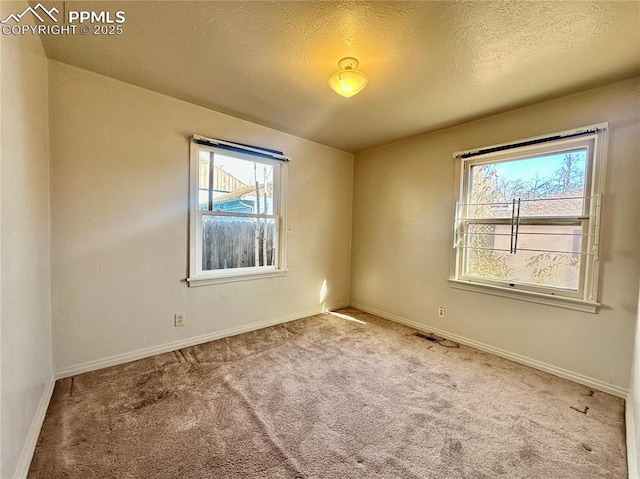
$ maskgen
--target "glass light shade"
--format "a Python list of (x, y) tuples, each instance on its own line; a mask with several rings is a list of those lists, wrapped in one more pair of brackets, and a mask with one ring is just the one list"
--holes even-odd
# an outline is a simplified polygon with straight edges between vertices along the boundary
[(330, 87), (337, 93), (345, 97), (350, 97), (358, 93), (366, 86), (368, 79), (366, 75), (359, 71), (351, 69), (345, 69), (333, 73), (329, 78), (328, 82)]

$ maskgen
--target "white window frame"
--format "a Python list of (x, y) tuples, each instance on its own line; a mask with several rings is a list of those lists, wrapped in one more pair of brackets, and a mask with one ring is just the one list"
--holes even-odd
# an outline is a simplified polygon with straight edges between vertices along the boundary
[[(189, 275), (187, 282), (189, 286), (203, 286), (215, 284), (278, 277), (283, 276), (287, 273), (286, 208), (287, 176), (288, 161), (275, 160), (237, 151), (231, 151), (197, 143), (194, 139), (203, 137), (194, 136), (191, 141), (190, 152), (190, 183), (189, 194), (190, 216)], [(233, 158), (267, 164), (273, 166), (273, 214), (230, 213), (218, 211), (199, 210), (199, 153), (200, 149)], [(213, 270), (202, 270), (202, 221), (205, 216), (224, 216), (275, 219), (276, 249), (275, 253), (276, 259), (274, 265)]]
[[(605, 152), (607, 123), (516, 141), (512, 143), (483, 147), (471, 152), (458, 152), (453, 154), (459, 163), (459, 174), (456, 180), (457, 201), (454, 222), (454, 240), (449, 283), (450, 287), (594, 313), (600, 305), (598, 301), (599, 247), (601, 200), (604, 189), (605, 164), (606, 158)], [(588, 199), (582, 216), (562, 219), (554, 216), (534, 218), (528, 224), (551, 225), (569, 224), (581, 225), (583, 230), (579, 286), (577, 291), (540, 285), (494, 280), (465, 275), (463, 265), (464, 260), (463, 233), (467, 225), (473, 223), (473, 219), (465, 218), (464, 209), (469, 200), (470, 190), (469, 186), (471, 166), (496, 163), (572, 150), (587, 147), (585, 195)], [(508, 222), (509, 220), (488, 221), (495, 224)]]

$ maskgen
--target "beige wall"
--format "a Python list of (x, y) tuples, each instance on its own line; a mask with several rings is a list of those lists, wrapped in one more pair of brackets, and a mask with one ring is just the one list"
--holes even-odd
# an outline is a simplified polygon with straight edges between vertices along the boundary
[[(356, 155), (354, 177), (354, 205), (351, 296), (352, 303), (431, 327), (512, 355), (517, 355), (530, 362), (623, 393), (629, 385), (633, 335), (636, 319), (639, 268), (638, 225), (640, 197), (638, 161), (639, 145), (638, 128), (639, 80), (635, 79), (561, 98), (391, 145)], [(454, 167), (453, 152), (525, 138), (591, 124), (609, 121), (608, 163), (604, 201), (601, 258), (601, 309), (597, 315), (449, 288), (448, 282), (452, 244), (452, 222), (454, 206)], [(437, 318), (437, 306), (446, 307), (446, 319)]]
[[(180, 101), (51, 60), (50, 65), (52, 248), (52, 276), (55, 370), (65, 373), (98, 367), (156, 351), (166, 346), (267, 321), (297, 318), (321, 311), (323, 304), (329, 307), (348, 304), (353, 155)], [(188, 192), (189, 138), (193, 133), (279, 149), (289, 155), (288, 254), (289, 272), (285, 277), (190, 288), (186, 285), (188, 250)], [(175, 312), (186, 312), (186, 326), (177, 329), (172, 325)], [(325, 280), (329, 289), (321, 302), (320, 291)]]
[[(4, 36), (1, 40), (1, 131), (0, 258), (1, 281), (0, 292), (0, 348), (1, 352), (0, 393), (1, 462), (0, 478), (25, 477), (52, 387), (51, 325), (50, 298), (50, 264), (49, 245), (50, 239), (48, 127), (47, 96), (47, 60), (37, 36), (26, 35), (22, 36)], [(0, 17), (4, 17), (14, 11), (20, 11), (26, 7), (26, 3), (2, 3)]]
[(640, 293), (639, 295), (638, 316), (634, 338), (634, 352), (631, 379), (631, 385), (626, 407), (627, 423), (627, 445), (629, 464), (629, 477), (632, 479), (640, 477), (640, 377)]

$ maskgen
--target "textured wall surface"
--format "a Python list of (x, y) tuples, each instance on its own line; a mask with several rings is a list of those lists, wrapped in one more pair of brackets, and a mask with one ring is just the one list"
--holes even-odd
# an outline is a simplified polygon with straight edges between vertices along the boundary
[[(61, 370), (178, 341), (259, 322), (316, 313), (326, 306), (348, 304), (349, 292), (352, 176), (353, 155), (313, 143), (57, 62), (50, 61), (52, 244), (52, 267), (55, 369)], [(188, 203), (189, 135), (198, 134), (279, 149), (292, 158), (288, 173), (288, 274), (283, 277), (188, 288), (185, 282), (188, 260)], [(186, 326), (174, 328), (173, 313), (186, 313)]]
[[(640, 2), (604, 2), (584, 1), (550, 2), (516, 0), (496, 2), (391, 2), (367, 1), (225, 2), (211, 1), (115, 2), (109, 7), (127, 12), (123, 36), (87, 36), (80, 41), (72, 36), (47, 36), (43, 41), (49, 57), (178, 98), (349, 151), (357, 151), (537, 101), (640, 73)], [(345, 56), (356, 56), (370, 83), (362, 92), (348, 100), (337, 95), (327, 85), (328, 76), (338, 69), (337, 62)], [(74, 8), (81, 9), (84, 2), (74, 2)]]
[[(636, 315), (640, 252), (638, 248), (640, 204), (640, 192), (638, 188), (639, 124), (639, 80), (635, 79), (622, 82), (488, 118), (357, 155), (354, 176), (354, 225), (352, 257), (352, 304), (360, 304), (441, 330), (622, 389), (628, 388)], [(453, 152), (502, 143), (605, 121), (609, 123), (608, 159), (602, 217), (600, 293), (599, 298), (603, 305), (597, 315), (450, 288), (447, 283), (452, 249), (452, 229), (456, 164), (452, 157)], [(437, 318), (437, 306), (446, 307), (446, 319)]]
[[(1, 464), (0, 478), (14, 478), (25, 474), (38, 431), (39, 406), (46, 406), (47, 387), (52, 376), (50, 288), (50, 260), (49, 169), (47, 91), (47, 60), (38, 38), (30, 35), (3, 37), (1, 55), (1, 183), (0, 208), (1, 226), (0, 353)], [(6, 16), (15, 5), (2, 2), (1, 15)], [(24, 8), (27, 3), (19, 3), (19, 8)]]

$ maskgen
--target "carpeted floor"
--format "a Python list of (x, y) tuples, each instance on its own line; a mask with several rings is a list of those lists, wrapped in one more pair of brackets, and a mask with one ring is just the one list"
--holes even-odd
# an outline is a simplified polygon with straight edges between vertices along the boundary
[(147, 478), (151, 479), (266, 478), (482, 478), (577, 479), (626, 477), (623, 400), (524, 366), (465, 347), (447, 348), (412, 335), (414, 330), (349, 308), (335, 314), (327, 313), (249, 333), (58, 381), (28, 475), (29, 479)]

